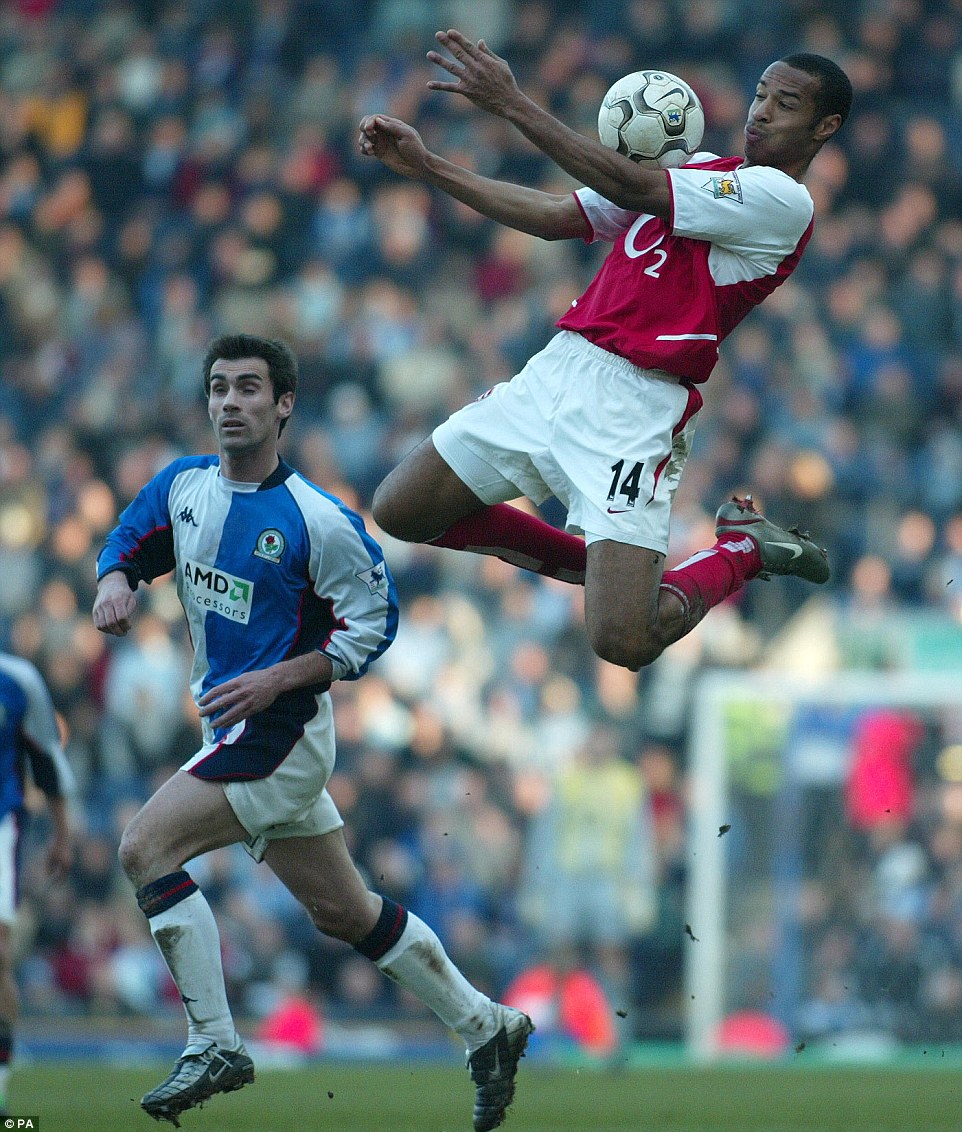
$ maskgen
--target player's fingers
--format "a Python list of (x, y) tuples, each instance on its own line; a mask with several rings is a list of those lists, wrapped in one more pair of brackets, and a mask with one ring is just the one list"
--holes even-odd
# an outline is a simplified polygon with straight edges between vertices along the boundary
[[(458, 32), (453, 30), (447, 33), (439, 32), (436, 38), (450, 53), (459, 64), (466, 64), (474, 60), (477, 56), (477, 50), (474, 44)], [(455, 65), (448, 59), (449, 69)]]
[(432, 80), (427, 82), (426, 87), (432, 90), (459, 93), (463, 90), (460, 83), (452, 83)]
[(128, 631), (130, 624), (128, 616), (112, 604), (105, 604), (99, 611), (99, 622), (95, 622), (97, 628), (112, 635), (122, 636)]
[(458, 30), (452, 28), (445, 32), (439, 32), (436, 38), (451, 50), (456, 56), (460, 55), (473, 56), (476, 52), (475, 44)]
[(410, 127), (399, 119), (383, 116), (385, 115), (375, 115), (375, 127), (371, 135), (373, 137), (387, 135), (395, 138), (400, 137), (409, 131)]
[(432, 63), (443, 68), (453, 75), (459, 75), (463, 73), (463, 67), (458, 63), (434, 51), (427, 52), (427, 59)]
[(229, 682), (210, 689), (202, 695), (198, 701), (199, 705), (204, 706), (210, 705), (228, 695), (232, 691), (232, 686)]

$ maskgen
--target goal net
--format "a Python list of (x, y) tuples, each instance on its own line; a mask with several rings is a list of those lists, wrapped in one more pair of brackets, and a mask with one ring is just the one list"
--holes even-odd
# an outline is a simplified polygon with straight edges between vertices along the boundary
[(687, 1033), (690, 1051), (703, 1060), (735, 1052), (813, 1049), (861, 1054), (962, 1039), (962, 681), (957, 673), (837, 673), (810, 683), (781, 674), (707, 673), (697, 685), (690, 751), (691, 778), (686, 979)]

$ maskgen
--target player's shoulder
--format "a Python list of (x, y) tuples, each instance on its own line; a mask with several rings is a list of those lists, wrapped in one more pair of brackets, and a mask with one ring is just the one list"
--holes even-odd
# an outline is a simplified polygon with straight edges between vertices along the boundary
[(284, 480), (284, 486), (290, 493), (300, 511), (313, 543), (339, 547), (344, 553), (368, 555), (375, 559), (384, 559), (383, 551), (375, 539), (367, 529), (364, 518), (338, 496), (322, 488), (294, 469), (290, 469), (290, 475)]
[(713, 154), (700, 152), (693, 155), (692, 160), (668, 172), (684, 174), (686, 183), (693, 189), (697, 188), (709, 192), (717, 199), (729, 199), (740, 203), (748, 197), (759, 203), (767, 200), (776, 201), (810, 214), (814, 208), (811, 196), (805, 185), (778, 167), (758, 164), (746, 164), (743, 156), (720, 157)]
[(192, 470), (204, 471), (213, 468), (219, 467), (219, 456), (215, 454), (202, 454), (198, 455), (187, 455), (176, 458), (169, 463), (164, 470), (173, 475)]
[[(747, 164), (745, 157), (740, 155), (722, 156), (706, 152), (697, 152), (683, 165), (676, 167), (680, 171), (700, 170), (722, 174), (730, 173), (741, 179), (755, 179), (779, 182), (788, 182), (807, 192), (802, 184), (781, 169), (771, 165), (755, 164)], [(674, 167), (667, 172), (675, 172)]]
[(316, 484), (299, 471), (287, 465), (283, 485), (293, 498), (303, 513), (317, 515), (331, 519), (342, 519), (350, 521), (360, 517), (339, 497)]
[(202, 455), (186, 455), (175, 458), (162, 468), (153, 478), (152, 482), (159, 485), (170, 485), (181, 476), (194, 472), (204, 472), (210, 469), (219, 467), (219, 459), (218, 455), (204, 454)]
[(16, 685), (21, 691), (29, 696), (38, 693), (46, 695), (47, 689), (39, 669), (30, 661), (25, 658), (6, 652), (0, 652), (0, 676)]
[[(715, 169), (721, 171), (736, 169), (744, 161), (744, 157), (732, 156), (721, 156), (708, 151), (697, 151), (691, 158), (682, 165), (675, 168), (686, 169)], [(673, 171), (669, 168), (668, 172)]]

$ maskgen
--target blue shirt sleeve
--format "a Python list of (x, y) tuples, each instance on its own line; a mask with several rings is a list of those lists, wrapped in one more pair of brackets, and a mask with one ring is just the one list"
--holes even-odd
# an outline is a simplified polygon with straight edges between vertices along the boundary
[(172, 570), (175, 566), (172, 522), (169, 507), (169, 498), (172, 484), (181, 471), (198, 465), (198, 459), (188, 457), (174, 462), (147, 483), (120, 516), (118, 524), (110, 533), (97, 561), (97, 580), (117, 569), (126, 574), (132, 589), (136, 589), (141, 581), (148, 582)]

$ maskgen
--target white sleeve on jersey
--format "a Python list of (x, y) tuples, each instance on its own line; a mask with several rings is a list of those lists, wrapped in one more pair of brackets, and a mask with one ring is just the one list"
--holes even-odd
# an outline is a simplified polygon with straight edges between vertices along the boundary
[(333, 680), (362, 673), (369, 663), (387, 647), (395, 634), (397, 612), (392, 580), (376, 542), (358, 528), (345, 511), (310, 487), (305, 488), (295, 476), (288, 484), (300, 500), (311, 543), (309, 570), (317, 597), (329, 602), (337, 625), (322, 649), (333, 664)]
[(673, 201), (673, 235), (708, 241), (749, 260), (757, 258), (767, 265), (773, 255), (779, 259), (792, 253), (811, 222), (814, 211), (812, 198), (804, 186), (780, 170), (764, 166), (751, 166), (730, 171), (685, 167), (669, 170)]
[[(631, 226), (642, 213), (619, 207), (594, 190), (588, 187), (582, 187), (575, 191), (574, 195), (591, 227), (593, 232), (590, 242), (602, 240), (612, 243)], [(690, 162), (701, 161), (710, 161), (718, 157), (712, 153), (699, 151), (690, 158)]]
[(631, 226), (640, 214), (617, 206), (591, 188), (585, 187), (575, 190), (574, 194), (592, 230), (592, 237), (589, 243), (601, 240), (612, 243)]
[(4, 670), (19, 683), (27, 699), (27, 707), (22, 726), (24, 736), (28, 742), (29, 756), (35, 781), (48, 794), (55, 796), (67, 796), (75, 793), (75, 780), (63, 750), (55, 710), (47, 687), (40, 673), (32, 663), (20, 657), (6, 655), (1, 659)]

